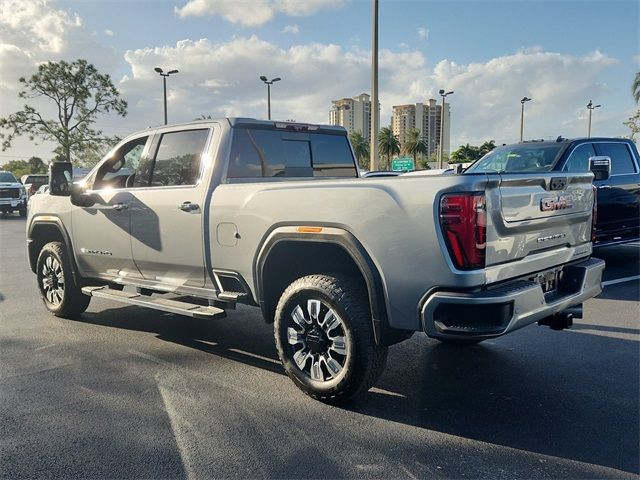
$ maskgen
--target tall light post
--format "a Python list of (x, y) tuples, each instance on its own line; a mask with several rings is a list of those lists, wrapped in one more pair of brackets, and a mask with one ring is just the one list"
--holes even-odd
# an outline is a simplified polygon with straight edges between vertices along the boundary
[(587, 109), (589, 110), (588, 123), (588, 137), (592, 137), (591, 136), (592, 116), (593, 110), (602, 106), (600, 104), (596, 105), (593, 105), (593, 103), (591, 99), (587, 105)]
[(445, 104), (445, 98), (449, 95), (453, 94), (455, 91), (450, 91), (445, 93), (445, 89), (440, 89), (439, 93), (442, 98), (441, 117), (439, 147), (438, 164), (438, 168), (443, 169), (443, 156), (444, 152), (443, 147), (444, 134)]
[(273, 79), (269, 81), (265, 75), (258, 77), (267, 85), (268, 101), (268, 119), (271, 120), (271, 108), (270, 91), (271, 85), (272, 85), (276, 82), (280, 81), (282, 79), (279, 77), (273, 78)]
[(524, 109), (525, 103), (532, 100), (531, 98), (524, 96), (521, 100), (521, 106), (520, 137), (520, 142), (523, 142), (524, 122)]
[(172, 70), (165, 73), (163, 71), (159, 66), (154, 69), (163, 79), (164, 102), (164, 123), (166, 126), (168, 122), (167, 119), (167, 94), (166, 79), (169, 75), (180, 73), (177, 69)]
[(371, 69), (371, 113), (370, 152), (370, 171), (376, 170), (379, 152), (378, 136), (380, 127), (378, 88), (378, 23), (379, 1), (373, 0), (372, 5), (372, 46)]

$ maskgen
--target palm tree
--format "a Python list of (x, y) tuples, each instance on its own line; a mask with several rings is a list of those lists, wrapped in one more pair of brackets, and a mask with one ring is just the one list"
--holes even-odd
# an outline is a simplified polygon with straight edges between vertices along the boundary
[(359, 166), (364, 169), (367, 170), (369, 166), (369, 162), (370, 150), (368, 141), (364, 137), (360, 131), (356, 131), (349, 134), (350, 141), (355, 155), (358, 161)]
[(635, 76), (634, 81), (632, 85), (632, 93), (637, 104), (638, 103), (640, 102), (640, 72), (637, 72)]
[(467, 143), (467, 144), (459, 147), (456, 151), (452, 152), (451, 157), (452, 160), (458, 163), (464, 163), (471, 162), (477, 160), (480, 156), (479, 147), (472, 146)]
[(379, 133), (379, 147), (380, 153), (386, 157), (386, 162), (385, 167), (388, 171), (391, 157), (400, 153), (400, 146), (398, 138), (394, 135), (390, 127), (383, 127)]
[(496, 148), (495, 140), (491, 140), (489, 141), (485, 141), (479, 148), (479, 152), (480, 158), (494, 149)]
[(402, 148), (404, 154), (413, 156), (414, 161), (414, 167), (417, 163), (417, 154), (428, 154), (428, 147), (426, 142), (421, 136), (421, 132), (417, 129), (412, 129), (407, 132), (405, 142)]

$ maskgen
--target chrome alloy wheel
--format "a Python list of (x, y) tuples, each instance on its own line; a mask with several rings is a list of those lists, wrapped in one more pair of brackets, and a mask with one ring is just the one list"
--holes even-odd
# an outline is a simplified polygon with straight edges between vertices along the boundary
[(342, 373), (349, 358), (350, 352), (345, 324), (338, 314), (318, 299), (308, 299), (306, 303), (306, 310), (299, 302), (293, 309), (291, 315), (292, 323), (287, 328), (287, 339), (292, 351), (292, 357), (297, 367), (314, 381), (324, 382), (335, 379)]
[(45, 297), (48, 302), (57, 307), (62, 301), (64, 294), (65, 283), (63, 270), (59, 261), (54, 256), (47, 256), (42, 266), (42, 289)]

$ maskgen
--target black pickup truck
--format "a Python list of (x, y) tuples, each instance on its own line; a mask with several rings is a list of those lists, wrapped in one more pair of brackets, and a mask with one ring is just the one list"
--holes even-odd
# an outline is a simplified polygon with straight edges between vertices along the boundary
[(511, 171), (538, 173), (544, 171), (571, 172), (589, 172), (591, 159), (606, 157), (610, 158), (610, 173), (602, 178), (596, 178), (593, 183), (597, 188), (597, 208), (594, 235), (594, 246), (603, 246), (640, 240), (640, 157), (635, 143), (628, 139), (595, 137), (588, 138), (566, 139), (560, 137), (555, 141), (531, 141), (498, 147), (468, 168), (465, 172), (494, 171), (507, 173)]

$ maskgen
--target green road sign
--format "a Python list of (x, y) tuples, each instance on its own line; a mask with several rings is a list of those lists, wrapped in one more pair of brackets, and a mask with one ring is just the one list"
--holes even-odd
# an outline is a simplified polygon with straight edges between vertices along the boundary
[(392, 171), (411, 171), (415, 169), (414, 160), (410, 157), (405, 157), (403, 158), (398, 158), (392, 159), (391, 168)]

